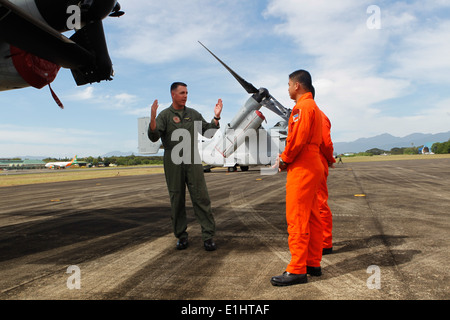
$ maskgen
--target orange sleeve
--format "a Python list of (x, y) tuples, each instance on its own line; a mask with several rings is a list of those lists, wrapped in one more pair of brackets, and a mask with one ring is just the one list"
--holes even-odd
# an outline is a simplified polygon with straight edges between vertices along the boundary
[(297, 106), (293, 110), (289, 122), (289, 128), (288, 135), (286, 139), (286, 145), (284, 150), (281, 156), (284, 162), (289, 163), (293, 162), (300, 153), (305, 145), (307, 144), (309, 137), (313, 120), (314, 120), (314, 115), (313, 104), (306, 102), (304, 102)]
[(327, 116), (321, 111), (322, 115), (322, 134), (323, 140), (321, 145), (320, 148), (321, 153), (327, 161), (329, 163), (335, 163), (336, 161), (333, 155), (334, 149), (331, 137), (331, 123)]

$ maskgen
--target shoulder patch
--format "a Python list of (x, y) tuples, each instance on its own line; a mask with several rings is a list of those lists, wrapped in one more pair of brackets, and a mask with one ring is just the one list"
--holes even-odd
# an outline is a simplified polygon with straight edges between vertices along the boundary
[(297, 122), (300, 118), (301, 114), (301, 110), (299, 109), (295, 109), (293, 115), (293, 122)]

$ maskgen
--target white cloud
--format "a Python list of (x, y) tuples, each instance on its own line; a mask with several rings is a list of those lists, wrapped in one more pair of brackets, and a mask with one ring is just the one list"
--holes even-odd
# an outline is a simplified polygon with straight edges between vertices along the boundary
[(136, 96), (131, 94), (125, 93), (120, 93), (112, 96), (105, 96), (98, 100), (98, 102), (103, 104), (102, 105), (107, 109), (111, 109), (122, 110), (126, 113), (131, 112), (133, 111), (133, 107), (136, 105), (139, 100), (140, 99)]
[(63, 97), (63, 100), (74, 101), (84, 101), (84, 103), (91, 103), (97, 106), (101, 109), (106, 110), (115, 110), (120, 111), (126, 114), (136, 114), (136, 107), (140, 101), (139, 97), (135, 95), (125, 92), (114, 94), (110, 94), (107, 89), (93, 89), (95, 88), (90, 86), (85, 88), (79, 89), (75, 93), (71, 93)]
[(146, 64), (159, 64), (176, 60), (180, 61), (199, 52), (198, 41), (229, 45), (241, 40), (243, 35), (250, 32), (245, 26), (246, 21), (244, 11), (239, 9), (246, 6), (245, 2), (236, 0), (226, 1), (193, 0), (188, 2), (184, 1), (167, 1), (163, 2), (142, 0), (137, 0), (126, 4), (126, 15), (120, 20), (120, 42), (116, 41), (112, 47), (116, 55), (123, 58), (130, 59)]
[(450, 21), (442, 21), (435, 25), (418, 28), (414, 32), (405, 35), (398, 49), (390, 57), (391, 62), (394, 67), (391, 73), (394, 76), (414, 79), (414, 81), (420, 84), (425, 82), (435, 84), (441, 84), (450, 85), (450, 79), (448, 72), (450, 69), (450, 42), (445, 40), (450, 34)]
[(93, 98), (94, 96), (94, 87), (90, 86), (89, 86), (81, 89), (76, 92), (66, 96), (64, 97), (68, 100), (80, 101), (81, 100), (89, 100)]

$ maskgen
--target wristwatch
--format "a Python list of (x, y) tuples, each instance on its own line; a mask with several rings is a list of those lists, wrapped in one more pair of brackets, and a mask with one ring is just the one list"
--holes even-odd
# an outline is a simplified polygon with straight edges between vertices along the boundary
[(214, 119), (218, 121), (222, 118), (214, 116)]

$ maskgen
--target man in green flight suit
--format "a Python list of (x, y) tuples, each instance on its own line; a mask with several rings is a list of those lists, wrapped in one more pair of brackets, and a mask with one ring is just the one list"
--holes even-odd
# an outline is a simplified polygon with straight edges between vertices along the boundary
[[(148, 135), (151, 141), (156, 142), (160, 137), (164, 148), (164, 170), (171, 203), (172, 222), (174, 233), (177, 239), (177, 250), (187, 249), (188, 241), (187, 224), (185, 202), (186, 184), (188, 188), (196, 217), (201, 226), (202, 234), (205, 250), (210, 251), (216, 250), (216, 245), (213, 240), (215, 232), (215, 222), (212, 211), (201, 161), (193, 161), (199, 159), (197, 143), (193, 138), (198, 136), (194, 130), (198, 129), (194, 122), (201, 123), (201, 134), (210, 129), (219, 129), (219, 121), (223, 106), (222, 102), (219, 98), (214, 110), (215, 117), (210, 123), (206, 122), (200, 113), (193, 109), (186, 106), (188, 92), (187, 85), (181, 82), (176, 82), (171, 85), (172, 106), (162, 111), (156, 118), (159, 100), (155, 100), (151, 108), (150, 125), (148, 131)], [(182, 164), (177, 164), (172, 160), (180, 158), (179, 149), (175, 152), (174, 148), (180, 141), (176, 136), (172, 142), (172, 134), (178, 129), (185, 129), (191, 141), (190, 159), (183, 158)]]

